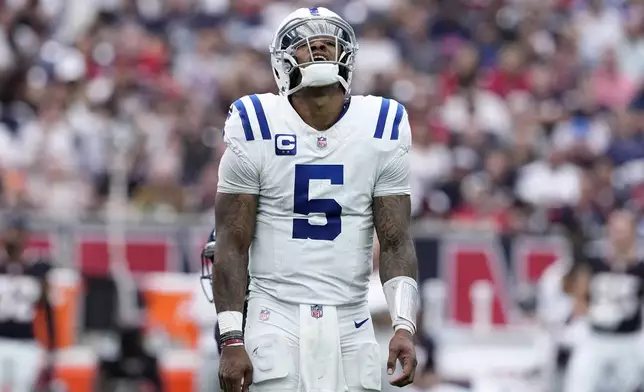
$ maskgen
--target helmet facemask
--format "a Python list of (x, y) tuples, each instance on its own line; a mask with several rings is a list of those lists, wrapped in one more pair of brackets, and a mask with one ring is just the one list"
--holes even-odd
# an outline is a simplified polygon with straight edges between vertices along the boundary
[[(354, 60), (357, 49), (355, 34), (349, 24), (340, 18), (324, 17), (295, 19), (285, 24), (277, 33), (271, 49), (273, 67), (281, 95), (290, 95), (306, 87), (317, 87), (340, 83), (346, 94), (349, 94), (352, 73), (354, 66)], [(327, 47), (325, 59), (315, 58), (320, 54), (314, 49), (318, 40), (322, 40)], [(297, 53), (308, 60), (299, 61)], [(305, 49), (306, 56), (301, 55)]]

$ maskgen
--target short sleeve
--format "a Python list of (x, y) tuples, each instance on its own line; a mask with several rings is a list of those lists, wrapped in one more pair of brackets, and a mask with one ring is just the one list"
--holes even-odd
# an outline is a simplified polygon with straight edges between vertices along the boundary
[(246, 139), (242, 124), (242, 120), (239, 113), (232, 105), (223, 132), (224, 141), (226, 145), (226, 149), (220, 161), (218, 179), (218, 192), (233, 194), (259, 194), (260, 183), (259, 156), (259, 152), (252, 142)]
[(374, 189), (374, 197), (401, 195), (411, 195), (411, 189), (410, 183), (411, 177), (410, 153), (411, 149), (411, 131), (407, 114), (403, 108), (403, 113), (399, 127), (399, 140), (392, 140), (397, 144), (389, 151), (385, 152), (384, 159), (381, 161), (382, 169), (378, 172)]

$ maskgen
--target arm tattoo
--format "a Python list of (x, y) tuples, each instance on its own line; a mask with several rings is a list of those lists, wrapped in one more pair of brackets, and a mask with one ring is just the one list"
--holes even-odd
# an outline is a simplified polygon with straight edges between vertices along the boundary
[(414, 246), (410, 231), (411, 209), (410, 197), (405, 195), (385, 196), (375, 198), (373, 206), (374, 223), (380, 245), (380, 265), (379, 270), (380, 278), (383, 283), (397, 276), (406, 276), (417, 279), (418, 265)]
[(216, 236), (213, 269), (213, 295), (217, 312), (228, 311), (237, 311), (242, 312), (245, 299), (248, 273), (249, 248), (253, 238), (256, 218), (257, 204), (257, 196), (255, 195), (217, 193), (215, 202)]

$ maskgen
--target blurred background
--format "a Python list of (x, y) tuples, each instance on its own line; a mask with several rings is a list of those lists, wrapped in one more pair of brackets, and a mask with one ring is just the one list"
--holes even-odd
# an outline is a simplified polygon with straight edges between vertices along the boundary
[[(0, 15), (0, 208), (29, 214), (32, 231), (27, 254), (50, 261), (57, 267), (51, 275), (59, 337), (56, 367), (57, 389), (73, 392), (93, 390), (99, 362), (118, 357), (120, 342), (134, 325), (142, 331), (146, 354), (154, 359), (164, 391), (195, 391), (218, 371), (212, 331), (216, 317), (198, 285), (199, 253), (212, 226), (218, 162), (224, 148), (219, 132), (231, 102), (245, 94), (276, 91), (269, 64), (268, 46), (278, 22), (297, 7), (319, 5), (335, 10), (355, 27), (360, 45), (352, 93), (389, 96), (407, 105), (414, 141), (412, 152), (414, 232), (421, 272), (424, 332), (419, 340), (420, 368), (414, 390), (549, 391), (555, 361), (549, 321), (539, 315), (539, 292), (545, 271), (554, 271), (575, 252), (575, 238), (601, 239), (608, 214), (618, 205), (644, 213), (644, 2), (637, 0), (343, 0), (296, 1), (247, 0), (1, 0)], [(373, 312), (384, 351), (391, 331), (378, 282), (374, 279)], [(217, 382), (201, 390), (216, 391)]]

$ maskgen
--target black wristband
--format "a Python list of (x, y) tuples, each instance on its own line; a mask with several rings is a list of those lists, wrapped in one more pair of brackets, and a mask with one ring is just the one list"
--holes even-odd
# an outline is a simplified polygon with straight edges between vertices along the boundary
[(244, 335), (242, 331), (238, 331), (234, 330), (235, 331), (231, 331), (224, 333), (223, 332), (220, 336), (219, 343), (222, 344), (227, 341), (232, 340), (243, 340)]

